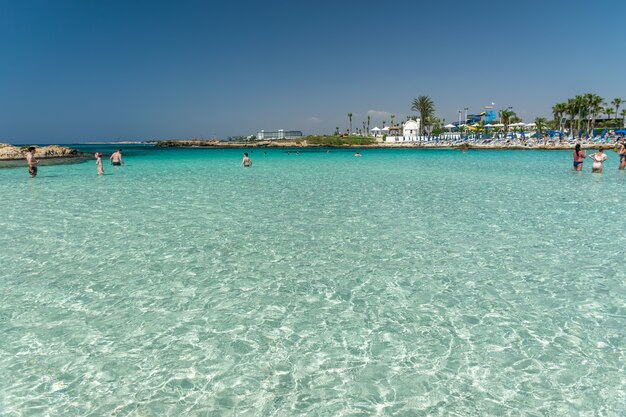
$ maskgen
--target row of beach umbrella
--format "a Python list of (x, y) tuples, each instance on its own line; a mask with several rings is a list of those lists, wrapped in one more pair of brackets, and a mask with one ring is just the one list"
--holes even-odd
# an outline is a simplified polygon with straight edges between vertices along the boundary
[[(534, 127), (537, 125), (534, 123), (526, 123), (521, 122), (517, 123), (513, 123), (508, 125), (510, 127)], [(501, 123), (498, 123), (494, 124), (486, 124), (483, 126), (487, 128), (494, 127), (504, 127), (505, 125)], [(482, 126), (478, 123), (473, 123), (475, 124), (467, 125), (461, 124), (460, 127), (464, 127), (466, 126), (473, 127), (477, 127)], [(446, 128), (456, 128), (457, 126), (452, 124), (448, 124), (443, 127)]]
[[(524, 123), (520, 122), (518, 123), (514, 123), (507, 125), (510, 127), (534, 127), (537, 125), (534, 123)], [(501, 123), (497, 123), (495, 124), (485, 124), (484, 127), (489, 128), (504, 127), (505, 125)], [(374, 132), (389, 131), (389, 127), (385, 127), (381, 129), (377, 127), (375, 127), (370, 131)], [(465, 126), (473, 127), (477, 127), (482, 125), (476, 123), (475, 124), (467, 125), (463, 124), (459, 127), (467, 127)], [(447, 129), (457, 128), (457, 126), (452, 124), (448, 124), (443, 127)]]

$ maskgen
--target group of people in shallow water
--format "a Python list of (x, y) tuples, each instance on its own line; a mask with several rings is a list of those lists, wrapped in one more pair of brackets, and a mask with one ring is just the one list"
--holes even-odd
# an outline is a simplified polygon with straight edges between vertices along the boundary
[[(39, 161), (35, 157), (35, 149), (37, 148), (30, 146), (26, 154), (26, 159), (30, 176), (31, 178), (36, 177), (38, 170), (38, 165)], [(110, 158), (111, 165), (117, 166), (126, 165), (122, 158), (122, 153), (121, 149), (119, 149), (111, 155)], [(104, 171), (103, 167), (102, 158), (103, 154), (98, 152), (97, 151), (94, 155), (96, 159), (96, 164), (98, 175), (104, 175)]]
[[(593, 160), (592, 172), (602, 173), (603, 164), (608, 158), (603, 149), (599, 149), (598, 152), (591, 154), (587, 156), (586, 152), (581, 149), (581, 144), (576, 144), (573, 154), (573, 169), (576, 171), (582, 171), (583, 163), (584, 159), (588, 157)], [(31, 146), (28, 150), (26, 157), (29, 173), (31, 178), (37, 176), (38, 161), (34, 156), (36, 148)], [(619, 164), (619, 170), (626, 170), (626, 140), (617, 144), (617, 152), (620, 159)], [(122, 158), (122, 150), (119, 149), (109, 157), (111, 165), (116, 166), (126, 165)], [(98, 175), (104, 175), (102, 157), (102, 153), (96, 152), (95, 155)], [(247, 168), (252, 166), (252, 162), (246, 151), (240, 165)], [(360, 153), (356, 152), (354, 156), (361, 157)]]
[[(602, 173), (603, 164), (608, 158), (603, 149), (599, 149), (598, 152), (591, 154), (587, 156), (586, 152), (581, 150), (581, 145), (576, 143), (573, 155), (573, 169), (576, 171), (582, 171), (583, 163), (584, 159), (588, 157), (593, 160), (592, 168), (592, 172), (598, 173)], [(623, 171), (626, 167), (626, 141), (623, 141), (618, 144), (616, 150), (620, 159), (618, 168)]]
[[(122, 152), (120, 148), (117, 151), (111, 154), (110, 158), (110, 162), (112, 166), (117, 166), (126, 165), (122, 158)], [(96, 152), (95, 155), (96, 160), (96, 164), (98, 175), (104, 175), (104, 172), (102, 158), (103, 154), (99, 152)]]

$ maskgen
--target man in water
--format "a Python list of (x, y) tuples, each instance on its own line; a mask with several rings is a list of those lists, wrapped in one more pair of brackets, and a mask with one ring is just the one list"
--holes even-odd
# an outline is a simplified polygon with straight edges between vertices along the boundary
[(244, 157), (243, 157), (241, 165), (244, 167), (250, 167), (252, 163), (251, 159), (249, 158), (248, 153), (244, 153)]
[(29, 173), (31, 178), (35, 178), (37, 174), (37, 170), (38, 160), (36, 160), (34, 156), (35, 152), (35, 147), (32, 146), (28, 148), (28, 152), (26, 154), (26, 158), (28, 166)]
[(118, 149), (117, 151), (113, 153), (110, 157), (111, 164), (115, 166), (125, 165), (125, 164), (122, 159), (121, 149)]

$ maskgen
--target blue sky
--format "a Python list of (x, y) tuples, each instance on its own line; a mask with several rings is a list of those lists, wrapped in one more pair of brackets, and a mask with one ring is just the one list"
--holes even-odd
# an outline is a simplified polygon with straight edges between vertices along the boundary
[(550, 116), (552, 104), (589, 91), (611, 101), (614, 97), (626, 98), (626, 24), (626, 1), (538, 1), (514, 2), (318, 1), (218, 2), (210, 1), (0, 0), (0, 143), (65, 143), (102, 140), (136, 140), (249, 135), (259, 130), (294, 129), (309, 134), (329, 134), (348, 127), (347, 113), (353, 113), (353, 127), (359, 127), (370, 113), (373, 127), (395, 113), (397, 121), (410, 113), (410, 102), (419, 95), (428, 95), (435, 101), (436, 115), (449, 121), (457, 120), (457, 110), (468, 106), (472, 113), (495, 101), (497, 108), (510, 106), (525, 120)]

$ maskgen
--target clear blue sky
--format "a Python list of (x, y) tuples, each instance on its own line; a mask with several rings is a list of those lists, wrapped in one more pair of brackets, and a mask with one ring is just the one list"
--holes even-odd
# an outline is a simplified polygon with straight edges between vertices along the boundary
[(469, 107), (471, 113), (494, 101), (497, 108), (510, 106), (525, 120), (550, 116), (552, 104), (589, 91), (609, 100), (626, 97), (626, 2), (620, 0), (589, 2), (575, 0), (503, 2), (333, 1), (227, 1), (0, 0), (0, 143), (65, 143), (96, 140), (134, 140), (249, 135), (259, 130), (294, 129), (309, 134), (331, 134), (336, 126), (346, 130), (350, 111), (355, 129), (371, 113), (373, 127), (393, 113), (401, 120), (409, 113), (412, 99), (425, 93), (434, 99), (437, 116), (454, 122), (459, 108)]

